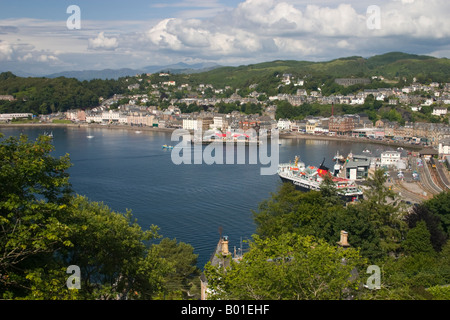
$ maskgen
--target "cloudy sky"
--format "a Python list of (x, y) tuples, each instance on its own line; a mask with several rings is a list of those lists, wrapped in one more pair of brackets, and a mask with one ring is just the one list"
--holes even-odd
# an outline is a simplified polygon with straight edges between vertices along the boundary
[[(158, 0), (0, 0), (0, 70), (43, 75), (64, 70), (138, 68), (153, 65), (166, 65), (179, 62), (191, 63), (212, 62), (224, 65), (238, 65), (283, 59), (321, 61), (356, 55), (365, 57), (393, 51), (432, 55), (438, 57), (450, 57), (450, 0), (321, 0), (315, 1), (293, 0)], [(78, 6), (80, 12), (67, 9), (72, 5)]]

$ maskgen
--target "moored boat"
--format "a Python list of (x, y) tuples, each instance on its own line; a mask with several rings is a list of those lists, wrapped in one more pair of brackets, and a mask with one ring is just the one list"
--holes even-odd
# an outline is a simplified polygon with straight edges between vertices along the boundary
[(356, 184), (354, 180), (336, 177), (331, 174), (326, 166), (324, 166), (324, 160), (319, 167), (311, 166), (307, 166), (296, 157), (294, 164), (290, 163), (280, 164), (278, 167), (278, 174), (283, 182), (289, 182), (294, 184), (297, 189), (305, 192), (313, 190), (314, 191), (320, 191), (321, 185), (325, 178), (325, 175), (329, 175), (335, 185), (338, 195), (346, 201), (349, 202), (357, 201), (363, 197), (363, 192)]

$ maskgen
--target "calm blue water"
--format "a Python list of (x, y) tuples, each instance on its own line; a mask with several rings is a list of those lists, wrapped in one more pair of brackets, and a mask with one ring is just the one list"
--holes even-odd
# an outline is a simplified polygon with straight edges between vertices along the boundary
[[(191, 244), (194, 248), (195, 253), (199, 254), (198, 265), (202, 268), (210, 258), (219, 239), (219, 228), (222, 227), (222, 234), (229, 236), (231, 250), (240, 246), (240, 240), (250, 239), (255, 230), (251, 210), (257, 210), (259, 203), (275, 192), (281, 183), (277, 175), (265, 176), (260, 175), (261, 165), (239, 165), (235, 164), (215, 165), (176, 165), (171, 162), (171, 151), (160, 148), (164, 144), (178, 144), (171, 141), (171, 134), (158, 132), (143, 132), (138, 134), (134, 131), (116, 129), (70, 128), (52, 128), (54, 136), (55, 156), (69, 154), (73, 165), (70, 169), (70, 180), (76, 193), (87, 196), (90, 200), (102, 202), (120, 213), (130, 209), (140, 225), (146, 230), (152, 224), (159, 226), (161, 235)], [(354, 144), (346, 142), (292, 139), (282, 139), (279, 154), (280, 162), (288, 162), (298, 155), (304, 163), (318, 166), (326, 157), (325, 165), (332, 168), (332, 160), (337, 150), (345, 156), (350, 152), (357, 154), (366, 148), (379, 155), (385, 147), (362, 143)], [(0, 131), (6, 136), (23, 133), (33, 140), (47, 129), (41, 128), (1, 128)], [(93, 139), (88, 139), (87, 135), (94, 135)]]

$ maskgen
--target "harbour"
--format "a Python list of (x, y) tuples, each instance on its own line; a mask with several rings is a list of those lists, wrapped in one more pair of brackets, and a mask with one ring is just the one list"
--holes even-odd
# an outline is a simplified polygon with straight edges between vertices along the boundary
[[(198, 257), (198, 265), (201, 269), (209, 259), (220, 236), (219, 227), (230, 237), (230, 250), (241, 247), (241, 242), (251, 238), (255, 230), (251, 211), (258, 211), (258, 205), (277, 191), (282, 182), (278, 175), (260, 175), (261, 164), (220, 164), (177, 165), (172, 162), (171, 157), (172, 150), (161, 147), (165, 145), (171, 145), (171, 132), (144, 130), (113, 129), (102, 127), (55, 126), (50, 128), (28, 126), (12, 127), (2, 126), (1, 131), (5, 136), (25, 134), (32, 140), (46, 132), (53, 132), (54, 157), (69, 154), (73, 166), (69, 169), (70, 181), (76, 193), (87, 196), (90, 200), (104, 203), (115, 211), (125, 213), (128, 208), (142, 228), (148, 229), (152, 224), (158, 226), (163, 237), (173, 238), (192, 245)], [(362, 150), (371, 149), (370, 157), (379, 158), (383, 151), (397, 151), (397, 146), (372, 145), (344, 141), (280, 138), (279, 155), (280, 164), (289, 162), (298, 155), (305, 164), (319, 166), (325, 157), (325, 167), (334, 168), (334, 158), (338, 152), (346, 159), (349, 154), (358, 155), (366, 155)], [(412, 167), (410, 171), (405, 169), (403, 181), (392, 174), (398, 170), (392, 169), (391, 182), (392, 187), (409, 201), (429, 198), (433, 192), (427, 191), (426, 197), (419, 189), (419, 183), (425, 184), (424, 167)], [(412, 176), (414, 169), (420, 174), (420, 181), (413, 181)], [(406, 159), (412, 159), (407, 150), (401, 150), (401, 156)]]

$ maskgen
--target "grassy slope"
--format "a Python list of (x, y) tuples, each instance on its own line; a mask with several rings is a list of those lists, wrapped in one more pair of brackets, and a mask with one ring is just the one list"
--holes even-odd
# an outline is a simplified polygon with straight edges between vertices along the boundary
[(286, 73), (290, 73), (295, 76), (331, 77), (335, 78), (344, 77), (368, 77), (374, 75), (382, 75), (387, 78), (402, 77), (412, 77), (420, 74), (436, 79), (433, 81), (447, 81), (450, 74), (450, 60), (445, 58), (440, 59), (432, 57), (409, 54), (397, 52), (394, 52), (372, 57), (367, 59), (360, 57), (352, 57), (336, 59), (331, 61), (323, 62), (294, 61), (290, 60), (284, 61), (279, 60), (275, 61), (236, 67), (223, 67), (207, 72), (189, 76), (190, 80), (194, 82), (210, 83), (218, 87), (222, 87), (229, 85), (236, 88), (247, 86), (253, 83), (257, 83), (265, 77), (271, 76), (276, 72), (281, 74)]

